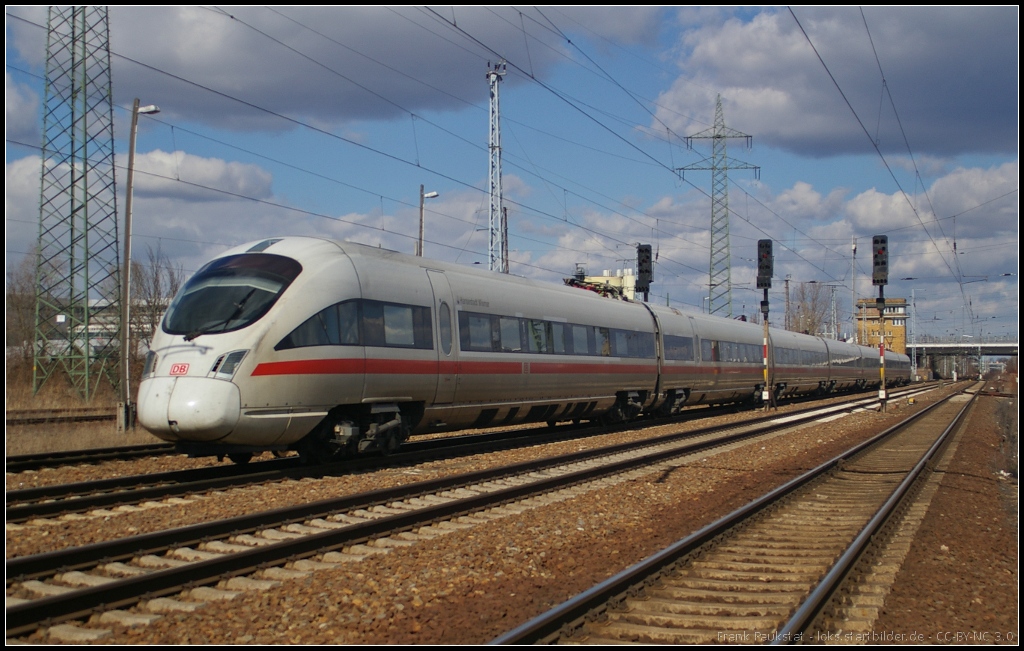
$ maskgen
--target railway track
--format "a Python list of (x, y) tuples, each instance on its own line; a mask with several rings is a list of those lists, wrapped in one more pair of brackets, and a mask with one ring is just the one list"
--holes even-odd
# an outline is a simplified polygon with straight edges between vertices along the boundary
[[(8, 636), (24, 635), (41, 626), (52, 626), (102, 610), (99, 620), (155, 616), (154, 610), (198, 608), (204, 599), (228, 598), (222, 593), (245, 589), (253, 581), (282, 581), (365, 556), (490, 519), (514, 515), (547, 500), (567, 499), (575, 490), (593, 490), (638, 472), (648, 473), (659, 464), (751, 437), (765, 436), (793, 426), (793, 416), (787, 416), (772, 424), (749, 425), (730, 436), (708, 435), (703, 442), (681, 437), (639, 450), (612, 449), (538, 461), (247, 516), (45, 554), (10, 559), (7, 563), (8, 597), (25, 600), (7, 608)], [(115, 612), (140, 602), (145, 603), (128, 613)], [(171, 594), (180, 595), (173, 603), (160, 600)]]
[(828, 629), (829, 620), (820, 614), (888, 518), (905, 501), (969, 406), (965, 398), (953, 396), (777, 489), (573, 599), (494, 640), (495, 644), (558, 643), (614, 644), (627, 643), (783, 643), (802, 641), (812, 627)]
[(82, 408), (80, 409), (66, 409), (8, 410), (6, 414), (6, 422), (7, 426), (16, 425), (27, 425), (47, 423), (68, 423), (116, 420), (116, 412), (108, 408)]
[[(530, 445), (593, 435), (600, 429), (595, 427), (572, 428), (562, 427), (540, 433), (535, 430), (518, 430), (409, 442), (399, 453), (384, 457), (366, 457), (329, 465), (310, 467), (302, 466), (297, 458), (291, 457), (250, 464), (222, 466), (113, 478), (73, 484), (54, 485), (6, 491), (6, 522), (14, 524), (27, 522), (33, 519), (85, 513), (93, 510), (140, 504), (144, 502), (283, 480), (335, 476), (423, 462), (434, 459), (491, 452), (526, 442)], [(860, 397), (836, 406), (836, 410), (864, 408), (876, 403), (875, 398)], [(785, 418), (797, 418), (802, 414), (817, 414), (821, 408), (812, 406), (786, 415)], [(770, 422), (781, 417), (777, 413), (754, 418), (750, 423)], [(717, 431), (721, 426), (700, 429), (692, 435)], [(922, 389), (911, 389), (893, 396), (910, 395)]]
[[(135, 445), (7, 456), (5, 460), (5, 472), (13, 473), (75, 465), (103, 463), (107, 461), (128, 460), (157, 456), (181, 455), (172, 443), (155, 443), (146, 445)], [(20, 410), (7, 412), (7, 426), (49, 423), (62, 423), (69, 424), (94, 420), (114, 420), (116, 416), (106, 409), (84, 409), (80, 410)], [(736, 409), (735, 404), (721, 407), (700, 406), (684, 410), (682, 417), (710, 417), (718, 414), (733, 413)], [(814, 397), (803, 396), (786, 399), (787, 404), (816, 400)]]
[(106, 461), (129, 460), (157, 456), (162, 456), (178, 454), (173, 445), (169, 443), (104, 448), (8, 456), (5, 461), (5, 472), (13, 473), (72, 465), (101, 463)]

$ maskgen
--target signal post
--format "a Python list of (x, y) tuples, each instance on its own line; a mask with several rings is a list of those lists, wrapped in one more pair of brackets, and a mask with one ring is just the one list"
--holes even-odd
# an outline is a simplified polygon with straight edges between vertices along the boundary
[(771, 278), (773, 274), (773, 256), (771, 240), (758, 240), (758, 263), (757, 288), (763, 289), (763, 299), (761, 303), (761, 310), (763, 317), (763, 344), (764, 382), (762, 396), (765, 412), (771, 407), (775, 407), (774, 397), (769, 380), (769, 333), (768, 318), (769, 310), (768, 291), (771, 287)]
[(885, 381), (885, 344), (884, 311), (885, 307), (884, 290), (888, 277), (888, 248), (887, 235), (877, 235), (872, 237), (873, 253), (873, 270), (872, 279), (873, 285), (878, 286), (879, 293), (876, 303), (880, 321), (879, 342), (880, 370), (880, 379), (879, 396), (882, 412), (886, 411), (887, 401), (887, 393)]

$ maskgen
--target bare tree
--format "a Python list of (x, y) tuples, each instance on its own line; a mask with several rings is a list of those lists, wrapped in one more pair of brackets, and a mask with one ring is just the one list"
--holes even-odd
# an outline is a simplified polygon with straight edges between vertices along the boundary
[(26, 255), (16, 267), (7, 271), (6, 286), (6, 345), (8, 354), (25, 361), (31, 359), (35, 328), (35, 260), (33, 255)]
[(131, 347), (136, 356), (148, 350), (153, 336), (170, 301), (180, 288), (184, 280), (184, 271), (180, 265), (174, 266), (158, 245), (157, 249), (147, 246), (146, 260), (142, 262), (133, 259), (131, 271), (131, 289), (132, 293), (131, 326), (132, 342)]
[(797, 287), (794, 299), (791, 303), (789, 321), (791, 330), (814, 335), (823, 333), (828, 318), (830, 303), (830, 295), (827, 286), (819, 283), (801, 283)]

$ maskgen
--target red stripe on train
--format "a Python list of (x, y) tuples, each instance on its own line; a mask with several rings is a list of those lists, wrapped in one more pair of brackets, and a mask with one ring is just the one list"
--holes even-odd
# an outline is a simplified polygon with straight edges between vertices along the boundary
[(436, 375), (440, 373), (468, 375), (572, 374), (612, 373), (617, 374), (639, 374), (656, 372), (656, 364), (574, 363), (529, 362), (522, 361), (510, 362), (438, 362), (434, 360), (402, 360), (343, 358), (344, 359), (303, 360), (261, 363), (251, 372), (254, 376), (351, 374)]

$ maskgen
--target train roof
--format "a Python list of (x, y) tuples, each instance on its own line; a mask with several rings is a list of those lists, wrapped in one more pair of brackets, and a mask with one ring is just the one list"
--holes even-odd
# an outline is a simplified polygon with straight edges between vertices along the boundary
[[(314, 265), (319, 261), (340, 253), (355, 259), (363, 256), (378, 260), (391, 260), (400, 263), (516, 284), (520, 286), (531, 286), (543, 291), (575, 292), (575, 296), (590, 296), (597, 300), (646, 306), (661, 317), (690, 317), (699, 321), (712, 320), (721, 325), (727, 323), (734, 325), (733, 331), (753, 328), (760, 330), (762, 325), (714, 316), (688, 309), (640, 303), (636, 301), (604, 297), (595, 292), (580, 288), (571, 288), (556, 283), (496, 272), (481, 267), (441, 261), (378, 247), (314, 236), (282, 236), (253, 241), (227, 250), (216, 257), (249, 253), (269, 253), (290, 257), (305, 265)], [(797, 341), (805, 337), (822, 339), (813, 335), (806, 335), (770, 327), (772, 338)], [(864, 351), (875, 349), (853, 344), (846, 344)], [(907, 357), (892, 351), (886, 351), (886, 356)]]

